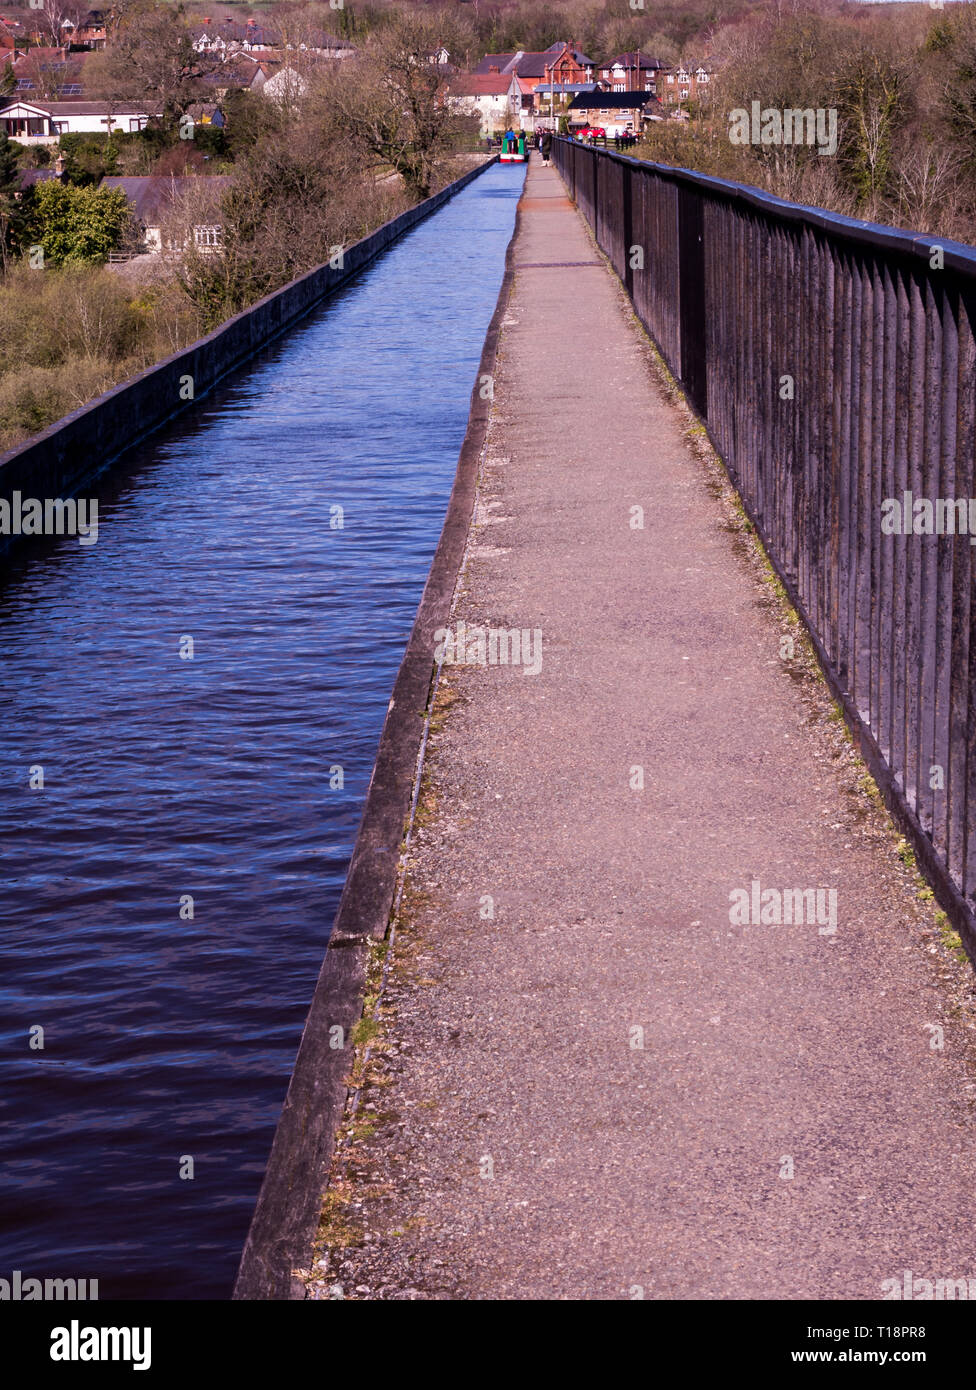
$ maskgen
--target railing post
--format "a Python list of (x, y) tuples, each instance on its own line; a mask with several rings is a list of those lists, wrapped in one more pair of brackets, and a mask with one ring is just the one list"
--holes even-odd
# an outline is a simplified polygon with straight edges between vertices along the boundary
[(633, 300), (634, 290), (634, 271), (631, 262), (630, 248), (633, 242), (632, 183), (633, 167), (630, 163), (622, 164), (622, 209), (623, 231), (623, 254), (625, 281), (628, 296)]
[(680, 381), (700, 416), (707, 418), (707, 387), (705, 295), (704, 200), (698, 189), (681, 184), (678, 191), (679, 316), (680, 332)]

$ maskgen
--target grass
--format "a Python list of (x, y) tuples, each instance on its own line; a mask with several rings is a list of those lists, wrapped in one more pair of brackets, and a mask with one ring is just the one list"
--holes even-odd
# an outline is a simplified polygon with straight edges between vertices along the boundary
[(949, 953), (962, 965), (968, 965), (969, 957), (958, 933), (950, 924), (947, 914), (941, 910), (935, 912), (935, 920), (942, 944)]

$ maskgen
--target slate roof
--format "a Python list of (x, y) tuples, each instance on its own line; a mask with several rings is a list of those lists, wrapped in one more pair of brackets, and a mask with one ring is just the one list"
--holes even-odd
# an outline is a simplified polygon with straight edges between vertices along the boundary
[(618, 55), (614, 58), (599, 65), (602, 70), (618, 65), (628, 68), (634, 68), (639, 64), (641, 70), (657, 70), (669, 67), (658, 58), (633, 51), (629, 51)]
[(445, 85), (445, 91), (454, 96), (506, 95), (511, 87), (511, 76), (502, 74), (488, 73), (474, 74), (458, 74), (449, 78)]
[(567, 107), (567, 111), (580, 110), (588, 110), (635, 109), (640, 108), (661, 109), (661, 105), (657, 98), (646, 92), (622, 92), (616, 93), (601, 90), (593, 92), (578, 94)]
[[(474, 70), (476, 75), (488, 73), (491, 67), (497, 67), (501, 73), (514, 73), (523, 78), (544, 78), (547, 71), (567, 45), (558, 43), (544, 51), (520, 51), (513, 53), (486, 55)], [(596, 67), (593, 61), (577, 50), (570, 49), (570, 53), (580, 67)]]
[(100, 188), (122, 189), (132, 206), (135, 216), (147, 226), (155, 226), (176, 199), (192, 189), (202, 189), (214, 195), (214, 202), (233, 182), (233, 177), (224, 175), (202, 176), (198, 175), (184, 176), (151, 175), (134, 177), (126, 176), (107, 176), (101, 181)]

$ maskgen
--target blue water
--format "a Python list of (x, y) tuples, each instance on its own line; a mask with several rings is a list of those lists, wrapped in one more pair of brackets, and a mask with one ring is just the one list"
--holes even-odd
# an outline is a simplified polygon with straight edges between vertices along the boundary
[[(98, 487), (100, 535), (94, 547), (66, 538), (14, 557), (0, 577), (0, 1275), (99, 1279), (99, 1297), (228, 1297), (343, 882), (390, 694), (446, 511), (483, 341), (498, 294), (523, 171), (495, 166), (391, 249), (339, 295), (116, 468)], [(30, 1050), (30, 1029), (44, 1028), (44, 1050)], [(44, 789), (30, 789), (31, 766), (43, 767)], [(193, 660), (180, 658), (183, 638), (193, 637)], [(345, 785), (330, 788), (330, 769), (339, 766)]]

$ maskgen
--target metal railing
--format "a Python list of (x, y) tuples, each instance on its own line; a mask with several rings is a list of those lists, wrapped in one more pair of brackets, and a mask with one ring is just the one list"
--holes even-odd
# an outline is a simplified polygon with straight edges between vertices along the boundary
[(553, 158), (568, 188), (627, 290), (637, 312), (710, 434), (785, 586), (811, 631), (821, 662), (886, 798), (914, 842), (920, 861), (976, 960), (976, 535), (976, 478), (976, 250), (935, 237), (916, 235), (792, 204), (747, 186), (556, 140)]

